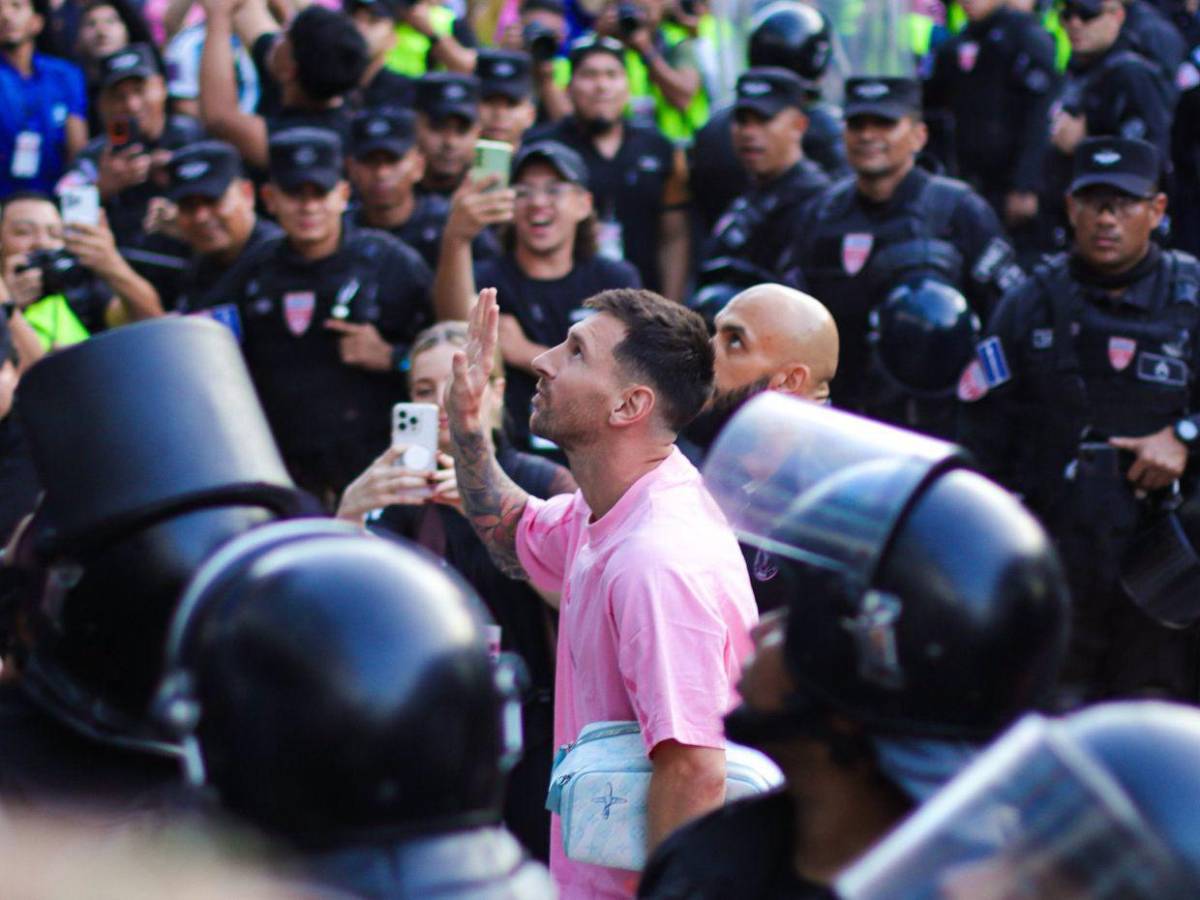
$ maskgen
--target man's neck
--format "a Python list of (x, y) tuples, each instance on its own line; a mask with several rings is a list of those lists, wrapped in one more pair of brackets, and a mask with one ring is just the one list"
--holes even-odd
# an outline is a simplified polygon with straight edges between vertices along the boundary
[(518, 240), (514, 249), (514, 257), (518, 267), (526, 277), (536, 280), (548, 281), (564, 278), (570, 273), (574, 266), (574, 241), (569, 241), (549, 254), (536, 254), (524, 247)]
[(317, 100), (312, 98), (295, 82), (286, 82), (282, 85), (281, 94), (281, 106), (286, 109), (310, 111), (323, 111), (337, 108), (343, 105), (343, 98), (338, 96), (325, 100)]
[(761, 187), (768, 185), (772, 183), (796, 166), (803, 157), (803, 153), (797, 153), (793, 158), (789, 159), (785, 165), (769, 173), (752, 176), (752, 180), (756, 186)]
[(871, 202), (884, 203), (890, 200), (901, 183), (915, 167), (915, 161), (910, 158), (905, 164), (895, 171), (879, 176), (869, 176), (859, 175), (856, 182), (858, 192)]
[[(615, 157), (620, 150), (624, 136), (624, 125), (619, 119), (607, 131), (597, 134), (593, 132), (588, 132), (594, 147), (599, 155), (607, 159)], [(587, 131), (587, 126), (583, 125), (584, 130)]]
[(387, 52), (371, 60), (370, 60), (359, 83), (361, 87), (365, 88), (369, 86), (379, 72), (384, 67), (387, 56)]
[(289, 246), (301, 258), (309, 262), (316, 262), (333, 255), (339, 247), (341, 238), (341, 229), (336, 229), (332, 237), (318, 242), (299, 244), (289, 238)]
[(910, 811), (910, 806), (897, 789), (892, 788), (875, 773), (843, 766), (830, 760), (828, 749), (822, 748), (821, 756), (815, 765), (812, 753), (803, 753), (805, 765), (793, 765), (786, 755), (778, 759), (787, 780), (787, 791), (792, 798), (795, 818), (792, 854), (793, 867), (798, 875), (814, 883), (828, 885), (845, 866), (858, 857), (892, 829)]
[(364, 220), (369, 227), (387, 230), (398, 228), (406, 224), (412, 216), (416, 202), (414, 193), (410, 190), (397, 203), (386, 205), (368, 206), (364, 205), (362, 209)]
[(8, 63), (22, 75), (27, 76), (32, 73), (34, 50), (34, 43), (30, 41), (25, 41), (12, 48), (6, 48), (1, 51)]
[(570, 470), (580, 488), (595, 521), (607, 514), (639, 479), (659, 466), (672, 452), (675, 444), (669, 443), (639, 443), (635, 445), (626, 444), (618, 447), (596, 445), (567, 453)]

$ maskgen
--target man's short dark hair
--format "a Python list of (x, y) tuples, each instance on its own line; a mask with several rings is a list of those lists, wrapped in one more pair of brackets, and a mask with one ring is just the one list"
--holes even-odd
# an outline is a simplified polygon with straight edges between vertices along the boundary
[(608, 313), (626, 325), (627, 334), (614, 349), (614, 357), (636, 377), (645, 379), (655, 391), (663, 422), (677, 434), (697, 415), (710, 396), (714, 377), (714, 358), (706, 325), (700, 315), (651, 291), (631, 288), (620, 288), (601, 292), (584, 302), (585, 308)]
[(287, 33), (292, 45), (292, 52), (298, 73), (298, 84), (311, 99), (323, 101), (345, 94), (357, 86), (369, 62), (369, 55), (365, 41), (351, 19), (345, 14), (313, 4), (307, 7), (292, 21)]

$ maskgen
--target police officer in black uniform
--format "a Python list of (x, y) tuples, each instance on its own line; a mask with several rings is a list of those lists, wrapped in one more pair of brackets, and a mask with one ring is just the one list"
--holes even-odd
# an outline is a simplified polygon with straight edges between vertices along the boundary
[(1052, 112), (1047, 179), (1041, 205), (1044, 211), (1039, 240), (1043, 250), (1065, 251), (1069, 241), (1063, 198), (1071, 179), (1073, 154), (1084, 137), (1115, 136), (1145, 140), (1155, 145), (1165, 166), (1168, 161), (1172, 108), (1174, 101), (1173, 88), (1123, 28), (1126, 12), (1119, 0), (1072, 0), (1061, 8), (1060, 18), (1070, 40), (1072, 53), (1062, 90)]
[(794, 229), (804, 204), (829, 185), (829, 180), (816, 164), (804, 158), (800, 140), (808, 121), (803, 113), (804, 83), (790, 70), (775, 68), (751, 68), (739, 78), (732, 125), (734, 149), (752, 181), (752, 188), (735, 200), (718, 221), (701, 254), (705, 263), (720, 259), (740, 259), (773, 276), (784, 250), (797, 239)]
[(744, 541), (770, 550), (780, 567), (789, 567), (795, 580), (789, 606), (762, 619), (753, 634), (755, 646), (738, 687), (743, 702), (724, 720), (729, 739), (759, 748), (778, 763), (787, 780), (785, 789), (734, 803), (681, 828), (658, 848), (643, 873), (638, 896), (650, 898), (832, 898), (832, 878), (969, 762), (980, 745), (1050, 692), (1065, 643), (1069, 607), (1066, 585), (1051, 543), (1029, 513), (1000, 487), (965, 469), (955, 448), (935, 441), (907, 454), (908, 437), (895, 429), (768, 392), (734, 416), (705, 464), (706, 482)]
[(344, 226), (343, 217), (350, 188), (341, 176), (342, 155), (337, 135), (319, 129), (299, 128), (277, 133), (270, 144), (270, 179), (263, 196), (285, 233), (239, 263), (230, 292), (241, 312), (246, 357), (281, 450), (298, 483), (318, 496), (330, 509), (339, 491), (388, 444), (390, 407), (405, 394), (399, 367), (411, 339), (431, 319), (427, 293), (432, 276), (417, 252), (385, 232)]
[[(833, 35), (829, 20), (814, 6), (800, 3), (780, 2), (766, 5), (754, 18), (747, 49), (749, 67), (775, 67), (793, 70), (805, 83), (804, 111), (809, 123), (802, 140), (804, 155), (815, 163), (832, 179), (849, 173), (842, 136), (842, 113), (838, 107), (822, 99), (820, 86), (833, 55)], [(689, 159), (693, 196), (693, 211), (704, 234), (710, 232), (718, 218), (734, 199), (750, 188), (750, 181), (735, 154), (730, 135), (733, 107), (723, 107), (714, 111), (705, 125), (696, 132)]]
[(191, 145), (173, 154), (167, 169), (170, 182), (166, 197), (177, 206), (176, 219), (178, 230), (194, 252), (182, 277), (180, 292), (173, 305), (180, 313), (206, 311), (241, 332), (235, 309), (227, 292), (227, 279), (239, 259), (282, 233), (277, 224), (256, 215), (253, 184), (243, 176), (241, 161), (233, 147), (225, 142), (208, 140)]
[(927, 131), (921, 119), (921, 90), (915, 79), (859, 77), (847, 79), (845, 140), (854, 175), (836, 183), (810, 204), (783, 270), (801, 288), (826, 303), (835, 318), (841, 338), (841, 362), (831, 393), (838, 407), (871, 412), (875, 403), (889, 403), (896, 398), (878, 393), (883, 387), (868, 380), (868, 315), (904, 277), (915, 274), (938, 275), (943, 282), (958, 287), (981, 318), (1007, 288), (1023, 277), (996, 216), (986, 201), (963, 182), (929, 174), (915, 165), (916, 156), (924, 146)]
[(417, 142), (425, 161), (424, 175), (418, 185), (418, 191), (449, 197), (467, 175), (475, 157), (475, 143), (480, 134), (479, 111), (479, 80), (473, 76), (450, 72), (437, 72), (424, 75), (416, 82)]
[[(443, 194), (415, 190), (425, 171), (426, 160), (415, 144), (415, 114), (410, 111), (385, 108), (359, 112), (352, 123), (350, 148), (347, 160), (348, 175), (356, 194), (354, 205), (348, 215), (354, 225), (387, 231), (417, 250), (431, 270), (436, 269), (443, 230), (451, 207)], [(473, 258), (483, 259), (498, 255), (501, 246), (490, 229), (481, 233), (472, 246)]]
[(225, 808), (293, 847), (300, 862), (319, 883), (363, 897), (540, 900), (556, 896), (548, 871), (530, 859), (500, 821), (505, 774), (521, 753), (517, 669), (508, 658), (490, 660), (481, 602), (467, 586), (410, 545), (369, 536), (347, 523), (313, 520), (267, 527), (228, 544), (193, 581), (180, 604), (167, 657), (168, 672), (157, 705), (188, 747), (190, 780), (214, 786)]
[(941, 45), (934, 55), (932, 72), (924, 88), (925, 109), (933, 130), (933, 114), (940, 113), (946, 128), (939, 141), (931, 134), (931, 151), (945, 163), (949, 173), (968, 181), (986, 198), (1010, 230), (1026, 225), (1035, 217), (1048, 139), (1046, 124), (1058, 81), (1053, 40), (1032, 14), (1012, 8), (1001, 0), (967, 0), (963, 7), (969, 21), (964, 30)]
[(534, 100), (534, 90), (531, 58), (527, 52), (487, 48), (479, 50), (477, 54), (475, 73), (480, 82), (480, 104), (481, 138), (505, 142), (515, 147), (519, 146), (523, 135), (535, 122), (537, 111)]
[(1075, 233), (1073, 252), (1053, 258), (999, 305), (958, 394), (967, 404), (963, 440), (994, 475), (1021, 494), (1054, 533), (1067, 564), (1075, 599), (1072, 652), (1064, 674), (1063, 704), (1098, 698), (1146, 693), (1196, 700), (1196, 635), (1194, 629), (1168, 630), (1135, 607), (1118, 582), (1123, 551), (1142, 529), (1146, 516), (1187, 472), (1190, 455), (1200, 433), (1195, 391), (1200, 362), (1200, 263), (1180, 251), (1161, 251), (1149, 237), (1164, 215), (1167, 199), (1159, 190), (1159, 159), (1153, 145), (1130, 139), (1096, 138), (1079, 145), (1067, 207)]

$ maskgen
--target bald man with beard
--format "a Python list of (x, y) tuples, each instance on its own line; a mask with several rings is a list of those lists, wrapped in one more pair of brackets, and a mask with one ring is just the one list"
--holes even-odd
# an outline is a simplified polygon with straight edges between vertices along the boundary
[(823, 304), (811, 296), (783, 285), (767, 283), (751, 287), (734, 296), (715, 318), (715, 334), (713, 339), (715, 379), (712, 399), (684, 434), (695, 447), (697, 457), (704, 456), (719, 430), (746, 400), (765, 390), (774, 390), (814, 402), (828, 403), (831, 383), (837, 369), (839, 349), (838, 332), (832, 316)]
[[(751, 287), (734, 296), (715, 318), (713, 395), (707, 407), (685, 431), (678, 445), (697, 463), (704, 456), (721, 428), (748, 399), (766, 390), (775, 390), (810, 402), (827, 403), (830, 398), (830, 383), (837, 371), (840, 337), (829, 309), (813, 297), (783, 285), (767, 283)], [(742, 545), (760, 615), (786, 604), (795, 591), (787, 564), (762, 550)]]

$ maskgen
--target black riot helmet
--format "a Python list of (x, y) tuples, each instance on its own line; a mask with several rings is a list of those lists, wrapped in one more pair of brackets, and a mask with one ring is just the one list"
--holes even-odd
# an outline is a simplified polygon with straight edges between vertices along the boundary
[(732, 298), (745, 289), (760, 284), (772, 282), (774, 278), (770, 273), (747, 261), (731, 257), (717, 257), (702, 265), (698, 274), (698, 286), (685, 304), (704, 318), (711, 334), (715, 331), (714, 319)]
[(1065, 647), (1068, 607), (1067, 587), (1052, 544), (1036, 520), (1007, 492), (965, 467), (966, 457), (953, 445), (770, 392), (752, 400), (730, 421), (705, 460), (705, 480), (742, 541), (788, 561), (798, 588), (786, 633), (785, 656), (802, 700), (813, 708), (839, 711), (874, 733), (972, 740), (992, 736), (1019, 713), (1041, 701), (1052, 687)]
[(1097, 900), (1182, 900), (1200, 895), (1200, 841), (1195, 824), (1200, 795), (1200, 713), (1193, 708), (1161, 702), (1121, 702), (1096, 706), (1057, 721), (1032, 713), (1016, 724), (888, 837), (840, 875), (835, 884), (837, 895), (846, 900), (917, 900), (937, 896), (1033, 898), (1085, 897)]
[(938, 280), (922, 278), (905, 281), (890, 291), (884, 301), (871, 312), (868, 338), (875, 358), (883, 375), (910, 395), (928, 398), (945, 397), (953, 394), (963, 370), (973, 356), (980, 333), (980, 323), (964, 297), (957, 289)]
[(240, 533), (276, 518), (309, 512), (311, 503), (294, 488), (275, 445), (236, 342), (228, 330), (209, 320), (168, 318), (123, 327), (44, 358), (25, 375), (17, 391), (16, 404), (45, 493), (5, 564), (20, 583), (15, 602), (12, 645), (23, 691), (41, 707), (88, 738), (169, 755), (176, 749), (156, 726), (148, 708), (161, 677), (162, 654), (168, 626), (182, 590), (210, 552)]
[(346, 523), (313, 519), (269, 525), (228, 544), (205, 565), (188, 588), (172, 626), (164, 680), (156, 706), (163, 721), (182, 737), (192, 782), (212, 785), (227, 808), (270, 832), (304, 845), (338, 845), (363, 839), (443, 831), (499, 821), (504, 776), (521, 752), (516, 674), (506, 659), (493, 664), (484, 635), (482, 605), (469, 588), (419, 549), (362, 533)]
[(832, 29), (828, 20), (816, 7), (796, 0), (779, 0), (764, 7), (756, 13), (752, 21), (748, 47), (749, 67), (778, 67), (788, 69), (810, 82), (816, 82), (823, 76), (832, 58)]

